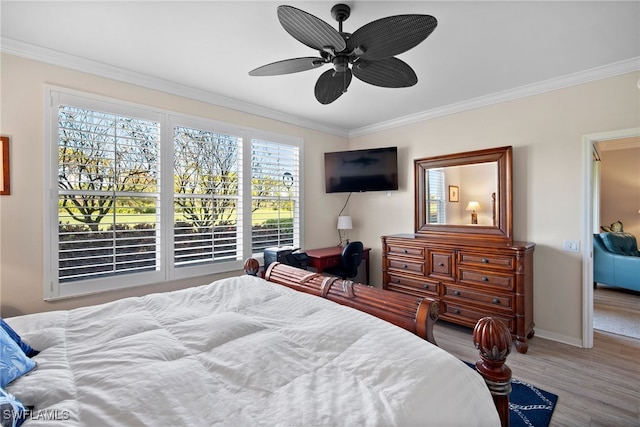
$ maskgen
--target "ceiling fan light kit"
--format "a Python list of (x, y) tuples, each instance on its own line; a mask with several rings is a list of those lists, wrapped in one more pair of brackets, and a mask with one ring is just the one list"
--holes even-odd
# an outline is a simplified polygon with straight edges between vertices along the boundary
[(345, 4), (336, 4), (331, 10), (331, 15), (338, 23), (338, 31), (322, 20), (306, 12), (291, 6), (282, 5), (277, 8), (278, 19), (285, 30), (298, 41), (318, 51), (320, 56), (295, 58), (275, 62), (256, 68), (248, 73), (252, 76), (270, 76), (294, 73), (317, 68), (326, 64), (332, 64), (333, 68), (321, 74), (315, 85), (315, 97), (322, 104), (330, 104), (347, 91), (353, 76), (366, 83), (380, 87), (397, 88), (414, 86), (418, 80), (416, 74), (410, 66), (395, 56), (415, 47), (429, 36), (437, 26), (437, 21), (433, 16), (417, 14), (397, 15), (379, 19), (363, 26), (352, 34), (343, 31), (343, 23), (350, 15), (350, 7)]

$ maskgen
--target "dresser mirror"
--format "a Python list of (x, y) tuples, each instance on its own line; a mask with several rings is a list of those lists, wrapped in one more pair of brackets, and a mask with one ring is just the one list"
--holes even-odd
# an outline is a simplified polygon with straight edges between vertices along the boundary
[(445, 155), (414, 160), (415, 174), (415, 232), (420, 235), (452, 237), (452, 232), (462, 238), (472, 238), (511, 242), (512, 238), (512, 146)]

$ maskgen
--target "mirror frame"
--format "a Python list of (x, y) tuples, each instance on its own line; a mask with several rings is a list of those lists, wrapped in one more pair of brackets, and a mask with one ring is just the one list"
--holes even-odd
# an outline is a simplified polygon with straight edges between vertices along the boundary
[[(506, 146), (488, 149), (444, 155), (414, 160), (415, 178), (415, 232), (418, 236), (449, 238), (454, 237), (464, 239), (480, 239), (503, 243), (512, 243), (512, 146)], [(427, 169), (443, 167), (467, 165), (491, 162), (497, 163), (498, 185), (496, 197), (497, 205), (497, 222), (496, 226), (437, 224), (430, 224), (426, 222), (426, 207), (425, 176)]]

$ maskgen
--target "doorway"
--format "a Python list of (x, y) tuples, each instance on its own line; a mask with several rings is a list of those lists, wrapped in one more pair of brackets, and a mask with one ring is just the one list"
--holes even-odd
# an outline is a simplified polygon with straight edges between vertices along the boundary
[(600, 197), (598, 168), (594, 157), (598, 155), (597, 145), (604, 142), (630, 138), (640, 138), (640, 127), (615, 131), (584, 135), (583, 138), (583, 190), (582, 194), (583, 202), (583, 245), (583, 323), (582, 346), (588, 348), (593, 348), (593, 314), (594, 300), (593, 277), (593, 233), (598, 231), (595, 224), (600, 224), (598, 205)]

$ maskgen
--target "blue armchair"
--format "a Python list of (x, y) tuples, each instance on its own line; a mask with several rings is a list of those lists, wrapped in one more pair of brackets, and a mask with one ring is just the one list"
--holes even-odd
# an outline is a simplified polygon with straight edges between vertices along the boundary
[(619, 232), (604, 232), (599, 234), (594, 234), (594, 250), (593, 254), (594, 260), (594, 284), (599, 283), (615, 287), (623, 288), (640, 292), (640, 253), (638, 250), (636, 239), (632, 234)]

